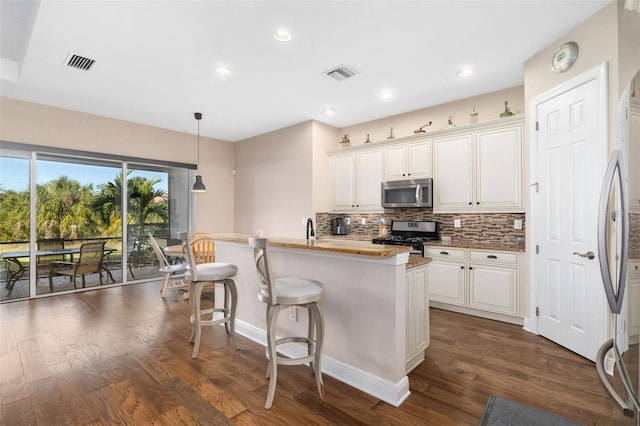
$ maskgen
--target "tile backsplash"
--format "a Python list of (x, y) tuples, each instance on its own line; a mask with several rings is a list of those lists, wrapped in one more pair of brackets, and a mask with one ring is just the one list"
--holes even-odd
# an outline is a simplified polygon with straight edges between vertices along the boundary
[[(376, 237), (379, 233), (379, 221), (384, 218), (388, 225), (394, 220), (439, 221), (442, 236), (449, 236), (455, 240), (476, 240), (499, 243), (513, 243), (524, 244), (526, 232), (525, 213), (475, 213), (435, 214), (430, 210), (411, 208), (405, 209), (392, 209), (386, 210), (382, 213), (351, 213), (347, 214), (327, 213), (316, 213), (317, 236), (331, 236), (331, 223), (334, 218), (339, 217), (351, 219), (348, 227), (349, 237), (367, 239)], [(522, 220), (522, 229), (514, 229), (514, 220)], [(454, 219), (461, 219), (461, 228), (454, 228)], [(366, 223), (362, 225), (362, 218)]]

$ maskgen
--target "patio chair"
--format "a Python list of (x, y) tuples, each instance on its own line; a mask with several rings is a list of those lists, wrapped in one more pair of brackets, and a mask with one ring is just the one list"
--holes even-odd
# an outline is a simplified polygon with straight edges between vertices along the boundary
[(189, 286), (188, 281), (184, 279), (184, 273), (187, 268), (187, 263), (170, 264), (167, 259), (154, 236), (149, 232), (149, 240), (160, 265), (159, 271), (163, 273), (163, 281), (161, 289), (161, 297), (164, 298), (168, 287), (175, 289), (184, 288), (188, 288)]
[[(51, 262), (56, 261), (62, 261), (66, 260), (66, 256), (62, 254), (54, 254), (50, 255), (43, 255), (37, 256), (37, 276), (39, 277), (47, 275)], [(64, 249), (64, 239), (44, 239), (36, 241), (37, 247), (37, 251)]]
[(100, 286), (102, 283), (102, 273), (105, 241), (83, 243), (80, 248), (78, 261), (53, 261), (50, 266), (49, 273), (49, 283), (50, 291), (53, 292), (53, 276), (67, 276), (71, 278), (75, 289), (77, 288), (76, 283), (76, 278), (79, 274), (82, 279), (82, 288), (85, 288), (86, 283), (85, 279), (85, 275), (94, 273), (99, 275)]
[[(136, 279), (132, 270), (132, 265), (135, 261), (135, 257), (134, 253), (136, 246), (138, 240), (136, 236), (130, 236), (127, 240), (127, 245), (126, 249), (127, 255), (127, 268), (133, 279)], [(117, 267), (119, 268), (122, 264), (122, 253), (118, 251), (117, 253), (112, 253), (106, 256), (103, 260), (103, 264), (104, 268), (107, 272), (113, 281), (113, 278), (110, 273), (110, 270)]]

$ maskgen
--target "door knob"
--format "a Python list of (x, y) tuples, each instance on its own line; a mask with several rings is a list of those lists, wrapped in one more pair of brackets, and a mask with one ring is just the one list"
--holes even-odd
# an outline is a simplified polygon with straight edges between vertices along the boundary
[(588, 251), (590, 252), (580, 254), (582, 253), (575, 252), (572, 254), (585, 258), (589, 258), (587, 259), (592, 260), (595, 258), (595, 254), (591, 251)]

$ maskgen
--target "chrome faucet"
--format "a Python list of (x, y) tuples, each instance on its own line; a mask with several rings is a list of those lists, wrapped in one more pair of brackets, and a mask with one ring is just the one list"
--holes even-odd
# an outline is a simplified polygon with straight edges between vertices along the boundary
[(307, 219), (306, 230), (306, 238), (308, 241), (310, 237), (314, 237), (315, 235), (314, 229), (313, 226), (313, 222), (311, 218), (309, 218)]

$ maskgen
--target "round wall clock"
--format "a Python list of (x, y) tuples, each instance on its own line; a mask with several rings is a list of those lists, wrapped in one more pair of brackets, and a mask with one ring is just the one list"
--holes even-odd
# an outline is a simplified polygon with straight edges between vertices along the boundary
[(578, 54), (578, 45), (574, 42), (567, 42), (560, 46), (554, 53), (552, 57), (551, 63), (551, 67), (554, 72), (561, 73), (567, 71), (573, 65), (577, 58)]

